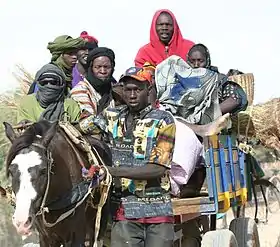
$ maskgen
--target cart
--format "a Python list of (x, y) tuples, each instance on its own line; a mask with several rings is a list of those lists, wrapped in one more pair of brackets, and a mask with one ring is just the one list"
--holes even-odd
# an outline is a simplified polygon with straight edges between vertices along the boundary
[[(193, 198), (177, 199), (172, 200), (174, 213), (176, 221), (175, 228), (176, 236), (174, 246), (183, 247), (194, 247), (198, 246), (207, 247), (260, 247), (257, 225), (253, 219), (241, 217), (240, 213), (235, 214), (235, 219), (232, 220), (228, 229), (216, 230), (216, 215), (219, 213), (224, 213), (233, 207), (238, 208), (244, 207), (248, 198), (247, 168), (245, 161), (245, 153), (238, 149), (236, 138), (228, 132), (217, 135), (204, 138), (205, 163), (206, 173), (206, 179), (208, 190), (208, 195)], [(201, 243), (197, 243), (191, 239), (184, 239), (184, 235), (181, 227), (187, 222), (202, 216), (208, 216), (209, 227), (207, 231), (203, 234)]]

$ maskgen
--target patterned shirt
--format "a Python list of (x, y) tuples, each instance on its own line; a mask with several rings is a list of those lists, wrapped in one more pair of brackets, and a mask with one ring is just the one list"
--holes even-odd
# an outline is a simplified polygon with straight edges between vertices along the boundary
[(248, 104), (247, 97), (246, 93), (244, 91), (241, 86), (234, 82), (228, 81), (227, 82), (223, 84), (220, 88), (219, 93), (219, 102), (221, 103), (225, 101), (226, 99), (231, 98), (237, 102), (238, 103), (238, 107), (232, 112), (230, 113), (236, 113), (242, 111), (246, 109)]
[[(128, 114), (127, 108), (124, 108), (119, 111), (116, 109), (108, 109), (106, 112), (106, 117), (108, 121), (108, 129), (111, 136), (111, 147), (113, 158), (113, 162), (114, 166), (120, 166), (131, 167), (144, 166), (150, 163), (163, 166), (170, 169), (172, 160), (174, 145), (176, 128), (172, 115), (165, 111), (153, 108), (149, 106), (141, 111), (130, 126), (126, 126), (126, 121)], [(125, 178), (118, 179), (114, 178), (114, 200), (118, 203), (117, 207), (123, 208), (125, 219), (137, 219), (161, 217), (173, 215), (171, 201), (169, 192), (170, 190), (170, 183), (168, 175), (166, 173), (162, 178), (147, 181), (141, 180), (133, 180)]]
[[(98, 103), (101, 98), (101, 96), (92, 86), (85, 78), (84, 80), (79, 82), (71, 91), (70, 93), (72, 98), (78, 103), (80, 107), (82, 112), (85, 111), (91, 114), (96, 115), (97, 111)], [(112, 100), (109, 105), (110, 107), (114, 107), (114, 101)]]

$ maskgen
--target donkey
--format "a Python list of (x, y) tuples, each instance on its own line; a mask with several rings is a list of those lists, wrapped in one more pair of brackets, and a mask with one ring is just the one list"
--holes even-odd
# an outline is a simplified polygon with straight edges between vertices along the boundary
[[(12, 178), (12, 188), (15, 195), (16, 202), (16, 206), (12, 221), (18, 233), (24, 236), (29, 235), (34, 227), (38, 230), (39, 234), (40, 247), (55, 247), (64, 246), (68, 247), (85, 246), (85, 242), (92, 247), (94, 239), (94, 232), (96, 209), (88, 205), (86, 200), (77, 207), (74, 212), (63, 220), (53, 226), (48, 226), (46, 222), (51, 223), (55, 221), (70, 208), (74, 207), (77, 200), (73, 202), (73, 197), (79, 198), (81, 191), (85, 191), (85, 186), (74, 191), (73, 189), (85, 182), (82, 175), (82, 167), (80, 163), (83, 162), (85, 168), (90, 167), (86, 154), (78, 149), (68, 141), (64, 131), (59, 127), (57, 123), (50, 123), (46, 121), (39, 121), (26, 129), (21, 136), (17, 136), (10, 124), (4, 123), (6, 135), (12, 144), (7, 157), (6, 170), (6, 174)], [(91, 138), (91, 144), (99, 154), (105, 164), (111, 166), (112, 164), (112, 158), (110, 150), (106, 144), (99, 140)], [(101, 221), (101, 228), (99, 236), (105, 231), (106, 222), (108, 215), (108, 204), (102, 208), (102, 215), (107, 215)], [(50, 212), (42, 214), (41, 210), (43, 201), (45, 205), (49, 205)], [(56, 207), (52, 208), (55, 203)]]

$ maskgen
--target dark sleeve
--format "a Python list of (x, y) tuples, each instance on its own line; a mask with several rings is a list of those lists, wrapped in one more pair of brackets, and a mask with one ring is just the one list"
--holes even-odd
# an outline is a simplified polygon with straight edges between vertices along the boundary
[(233, 113), (235, 113), (246, 110), (248, 103), (247, 96), (245, 92), (241, 86), (234, 82), (228, 81), (222, 85), (220, 97), (220, 103), (224, 101), (229, 98), (231, 98), (238, 102), (238, 106), (234, 111)]

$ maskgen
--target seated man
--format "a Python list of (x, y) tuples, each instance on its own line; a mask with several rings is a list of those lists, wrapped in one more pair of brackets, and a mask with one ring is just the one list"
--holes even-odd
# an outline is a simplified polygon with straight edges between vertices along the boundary
[[(77, 62), (77, 53), (79, 49), (85, 47), (87, 42), (82, 39), (83, 38), (78, 38), (74, 39), (70, 36), (66, 35), (62, 35), (56, 38), (55, 38), (53, 42), (49, 42), (47, 48), (50, 52), (52, 56), (50, 64), (52, 64), (56, 66), (61, 69), (64, 74), (64, 77), (66, 81), (67, 87), (65, 90), (66, 95), (68, 92), (68, 90), (72, 88), (72, 80), (73, 78), (72, 71)], [(30, 87), (29, 90), (28, 94), (30, 94), (35, 93), (38, 89), (36, 82), (33, 82)]]
[(23, 121), (36, 122), (40, 120), (57, 121), (66, 119), (72, 122), (78, 121), (80, 118), (80, 109), (78, 104), (73, 100), (65, 96), (66, 81), (63, 73), (61, 69), (56, 66), (52, 64), (46, 64), (37, 72), (35, 78), (35, 82), (38, 86), (38, 91), (32, 94), (24, 96), (19, 103), (19, 106), (17, 120), (19, 122)]
[(88, 112), (81, 113), (81, 109), (76, 101), (65, 96), (66, 81), (63, 72), (56, 66), (52, 64), (47, 64), (40, 69), (36, 74), (35, 81), (38, 86), (38, 91), (30, 95), (23, 96), (18, 106), (17, 122), (23, 124), (29, 122), (36, 122), (43, 119), (51, 122), (60, 121), (68, 121), (73, 124), (83, 134), (89, 134), (99, 138), (104, 128), (102, 124), (102, 119), (97, 119), (98, 123), (96, 125), (100, 127), (92, 128), (92, 115)]
[[(115, 103), (115, 106), (117, 106), (125, 104), (122, 94), (123, 94), (123, 87), (122, 82), (117, 82), (119, 83), (114, 84), (112, 88), (112, 92)], [(145, 62), (143, 66), (143, 70), (148, 72), (151, 74), (152, 78), (152, 84), (154, 84), (155, 69), (156, 67), (150, 63), (149, 62)], [(157, 95), (152, 92), (150, 95), (150, 99), (151, 99), (151, 95), (155, 95), (155, 96)], [(153, 87), (152, 90), (154, 89)]]
[(73, 89), (76, 85), (76, 84), (85, 79), (86, 74), (87, 70), (87, 61), (88, 53), (92, 50), (98, 47), (98, 41), (95, 37), (88, 35), (89, 34), (85, 31), (84, 31), (80, 34), (80, 38), (82, 38), (87, 42), (84, 47), (82, 47), (78, 50), (77, 55), (77, 62), (74, 68), (72, 73), (73, 77), (72, 83), (72, 87)]
[(135, 59), (135, 65), (138, 67), (142, 67), (145, 62), (148, 62), (157, 65), (168, 57), (172, 55), (176, 55), (181, 57), (181, 58), (185, 59), (189, 49), (195, 44), (191, 41), (183, 38), (183, 37), (176, 19), (173, 13), (170, 10), (164, 9), (156, 12), (153, 18), (150, 30), (150, 42), (139, 49)]
[(114, 222), (112, 226), (111, 239), (111, 247), (134, 246), (152, 246), (171, 247), (173, 244), (174, 233), (173, 224), (173, 215), (170, 194), (170, 183), (167, 175), (171, 165), (174, 147), (175, 126), (173, 117), (170, 113), (158, 109), (154, 109), (149, 103), (150, 84), (152, 80), (150, 73), (145, 72), (138, 68), (131, 68), (119, 79), (123, 84), (123, 98), (126, 104), (122, 109), (108, 109), (104, 112), (108, 121), (108, 129), (111, 136), (111, 147), (113, 158), (113, 167), (108, 168), (113, 177), (113, 193), (111, 198), (111, 202), (114, 207), (113, 214)]
[(115, 56), (114, 52), (110, 49), (105, 47), (97, 47), (90, 52), (87, 58), (87, 74), (85, 78), (81, 81), (72, 89), (70, 93), (72, 98), (78, 103), (82, 111), (86, 111), (95, 116), (102, 112), (109, 106), (114, 107), (114, 102), (112, 94), (112, 84), (113, 76), (115, 65)]

